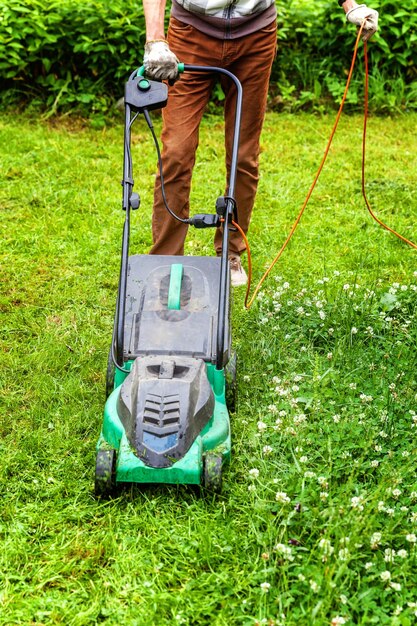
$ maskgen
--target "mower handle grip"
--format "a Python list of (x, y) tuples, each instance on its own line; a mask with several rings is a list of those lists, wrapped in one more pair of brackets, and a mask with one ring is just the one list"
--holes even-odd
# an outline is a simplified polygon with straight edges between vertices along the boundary
[[(143, 65), (136, 71), (136, 75), (139, 76), (144, 77), (145, 75), (145, 66)], [(180, 74), (184, 72), (185, 71), (184, 67), (184, 63), (178, 63), (178, 71)]]

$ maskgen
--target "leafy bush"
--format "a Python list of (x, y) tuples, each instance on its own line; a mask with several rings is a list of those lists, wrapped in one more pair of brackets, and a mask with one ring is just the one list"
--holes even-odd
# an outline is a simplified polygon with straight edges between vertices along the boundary
[[(80, 108), (105, 111), (121, 94), (122, 83), (130, 70), (140, 64), (145, 40), (145, 28), (142, 4), (136, 0), (0, 0), (0, 71), (3, 77), (2, 102), (21, 101), (43, 106), (52, 113), (59, 109)], [(302, 107), (321, 108), (340, 99), (355, 37), (355, 29), (345, 23), (344, 12), (337, 7), (336, 0), (317, 0), (313, 4), (302, 0), (290, 0), (285, 3), (279, 0), (277, 4), (279, 19), (279, 46), (271, 83), (272, 104), (282, 108), (296, 109)], [(371, 5), (380, 11), (381, 31), (374, 37), (370, 46), (372, 79), (375, 94), (371, 102), (374, 109), (384, 111), (417, 107), (415, 80), (417, 75), (414, 49), (417, 38), (417, 0), (409, 0), (405, 9), (390, 0), (372, 0)], [(359, 78), (353, 82), (349, 102), (354, 106), (360, 97), (363, 81)]]
[(130, 70), (140, 64), (145, 40), (145, 29), (142, 5), (136, 1), (63, 0), (0, 0), (1, 21), (0, 26), (0, 70), (6, 82), (6, 88), (12, 89), (23, 100), (34, 99), (55, 110), (59, 103), (68, 107), (77, 104), (91, 104), (96, 108), (107, 108), (113, 96), (121, 94), (123, 80)]

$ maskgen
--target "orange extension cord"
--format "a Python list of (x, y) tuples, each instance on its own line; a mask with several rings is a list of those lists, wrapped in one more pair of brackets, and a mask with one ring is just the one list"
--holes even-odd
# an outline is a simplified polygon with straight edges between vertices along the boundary
[[(233, 226), (238, 229), (245, 243), (247, 251), (248, 267), (248, 283), (245, 298), (245, 308), (249, 309), (252, 305), (263, 283), (272, 270), (284, 251), (292, 237), (299, 223), (316, 185), (328, 156), (331, 145), (338, 126), (345, 103), (350, 85), (357, 56), (357, 53), (365, 21), (364, 21), (358, 32), (350, 68), (344, 92), (338, 112), (322, 159), (312, 184), (296, 219), (284, 243), (270, 265), (261, 278), (252, 295), (249, 300), (252, 276), (252, 265), (250, 249), (248, 240), (245, 234), (241, 228), (236, 222), (232, 221)], [(378, 219), (371, 207), (366, 194), (365, 181), (366, 141), (368, 110), (369, 88), (369, 73), (367, 43), (365, 40), (364, 47), (365, 83), (363, 136), (362, 145), (362, 192), (367, 209), (374, 220), (381, 226), (393, 234), (412, 247), (417, 249), (417, 245), (407, 239)]]

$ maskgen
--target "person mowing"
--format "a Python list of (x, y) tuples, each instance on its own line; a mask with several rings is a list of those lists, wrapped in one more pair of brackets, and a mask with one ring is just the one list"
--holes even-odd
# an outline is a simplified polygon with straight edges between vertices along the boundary
[[(166, 0), (143, 0), (146, 26), (146, 40), (144, 56), (144, 67), (149, 78), (170, 83), (168, 103), (162, 114), (163, 171), (168, 204), (175, 214), (182, 218), (188, 218), (191, 181), (199, 135), (199, 125), (216, 80), (215, 75), (187, 73), (179, 80), (178, 65), (179, 61), (189, 64), (221, 67), (236, 75), (243, 87), (243, 106), (240, 135), (240, 142), (235, 194), (239, 225), (247, 234), (256, 194), (259, 176), (259, 142), (265, 114), (270, 74), (277, 46), (276, 9), (274, 0), (173, 0), (167, 36), (165, 38), (164, 19)], [(161, 191), (161, 180), (158, 172), (155, 183), (152, 225), (153, 245), (149, 254), (170, 255), (183, 255), (188, 226), (172, 218), (165, 209)], [(347, 21), (359, 27), (366, 19), (362, 38), (367, 41), (378, 29), (378, 12), (352, 0), (337, 0), (346, 14)], [(224, 103), (226, 166), (229, 172), (232, 146), (236, 92), (231, 82), (222, 75), (221, 85), (225, 95)], [(247, 276), (241, 262), (241, 255), (246, 249), (240, 233), (231, 230), (229, 242), (229, 257), (232, 286), (246, 285)], [(216, 254), (221, 255), (221, 231), (216, 229), (214, 244)]]

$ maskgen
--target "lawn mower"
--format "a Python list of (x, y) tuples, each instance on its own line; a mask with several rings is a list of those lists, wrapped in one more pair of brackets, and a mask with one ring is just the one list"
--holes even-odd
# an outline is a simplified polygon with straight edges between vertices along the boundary
[[(131, 74), (125, 86), (124, 103), (125, 107), (123, 186), (122, 208), (125, 213), (122, 241), (120, 273), (112, 340), (108, 360), (106, 385), (107, 397), (102, 428), (97, 447), (95, 478), (96, 496), (108, 496), (123, 484), (142, 483), (185, 484), (200, 485), (214, 491), (221, 491), (223, 466), (230, 461), (231, 443), (229, 411), (234, 411), (236, 400), (236, 356), (231, 346), (230, 313), (230, 271), (228, 257), (229, 230), (238, 219), (234, 197), (242, 101), (242, 87), (234, 75), (221, 68), (179, 64), (179, 71), (218, 73), (226, 74), (234, 83), (237, 94), (232, 159), (226, 195), (216, 199), (216, 213), (195, 215), (185, 221), (198, 228), (222, 228), (222, 253), (220, 257), (187, 256), (129, 255), (130, 221), (132, 211), (140, 208), (140, 197), (134, 191), (131, 145), (131, 128), (139, 114), (144, 115), (154, 138), (163, 186), (163, 166), (149, 111), (165, 107), (169, 88), (163, 83), (147, 79), (143, 67)], [(165, 200), (166, 209), (173, 214)]]

